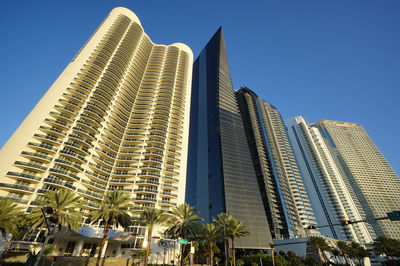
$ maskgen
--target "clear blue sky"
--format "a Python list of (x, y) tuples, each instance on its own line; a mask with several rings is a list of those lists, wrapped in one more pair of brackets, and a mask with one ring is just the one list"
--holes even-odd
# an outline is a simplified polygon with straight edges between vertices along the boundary
[(127, 7), (137, 14), (146, 32), (155, 43), (168, 44), (181, 41), (191, 47), (196, 57), (218, 27), (222, 25), (227, 48), (231, 74), (235, 88), (245, 85), (254, 90), (262, 98), (277, 107), (285, 118), (302, 114), (310, 123), (325, 119), (361, 123), (397, 173), (400, 173), (399, 139), (400, 133), (399, 115), (400, 85), (400, 0), (320, 1), (299, 0), (251, 1), (176, 1), (172, 0), (88, 1), (33, 1), (1, 0), (0, 5), (1, 14), (0, 19), (0, 86), (2, 92), (0, 108), (0, 147), (4, 144), (112, 8), (119, 6)]

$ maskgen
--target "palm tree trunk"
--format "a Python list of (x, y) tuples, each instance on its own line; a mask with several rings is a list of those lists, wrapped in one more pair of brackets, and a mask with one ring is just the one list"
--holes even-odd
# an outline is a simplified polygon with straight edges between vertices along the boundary
[(213, 251), (212, 253), (213, 242), (211, 241), (209, 241), (209, 245), (210, 259), (210, 266), (213, 266)]
[(144, 265), (147, 266), (148, 264), (148, 259), (150, 248), (151, 242), (152, 232), (152, 228), (149, 227), (147, 241), (146, 254), (145, 261)]
[(235, 255), (235, 249), (234, 242), (234, 238), (231, 238), (232, 246), (233, 261), (233, 266), (236, 266)]
[(322, 265), (322, 258), (320, 253), (320, 249), (318, 247), (317, 251), (317, 255), (319, 260), (319, 265)]
[(106, 240), (107, 239), (109, 230), (111, 226), (112, 216), (111, 216), (107, 222), (106, 226), (103, 233), (103, 238), (100, 247), (99, 252), (96, 263), (96, 266), (99, 266), (101, 261), (102, 253)]
[(228, 265), (229, 251), (227, 247), (227, 243), (228, 239), (224, 236), (224, 242), (225, 254), (224, 252), (225, 258), (225, 266), (226, 266)]
[[(186, 246), (186, 244), (181, 244), (181, 253), (180, 262), (180, 266), (183, 266), (184, 255), (184, 251)], [(183, 236), (181, 236), (182, 239), (186, 239), (184, 234)]]
[(275, 266), (274, 255), (274, 247), (272, 247), (271, 250), (272, 262), (273, 266)]
[(326, 265), (329, 265), (330, 262), (326, 255), (324, 250), (321, 250), (322, 256), (324, 260), (326, 263)]
[(54, 225), (53, 229), (49, 232), (48, 233), (43, 244), (41, 249), (38, 255), (37, 256), (34, 266), (37, 266), (39, 264), (40, 260), (45, 248), (46, 248), (48, 242), (51, 236), (55, 231), (58, 226), (59, 225)]
[(2, 254), (0, 258), (0, 263), (4, 263), (4, 262), (6, 255), (12, 244), (13, 238), (12, 234), (11, 237), (9, 241), (8, 241)]

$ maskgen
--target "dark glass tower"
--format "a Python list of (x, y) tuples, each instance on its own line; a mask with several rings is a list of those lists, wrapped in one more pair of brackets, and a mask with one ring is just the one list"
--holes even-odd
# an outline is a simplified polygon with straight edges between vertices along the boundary
[(315, 219), (293, 152), (280, 113), (275, 107), (259, 98), (254, 92), (247, 88), (241, 88), (236, 94), (237, 100), (244, 124), (247, 139), (262, 197), (272, 236), (275, 239), (279, 239), (291, 237), (302, 237), (306, 236), (303, 229), (308, 225), (315, 224)]
[(239, 240), (237, 244), (237, 248), (252, 248), (257, 249), (266, 248), (271, 241), (271, 236), (248, 146), (231, 79), (226, 54), (226, 50), (221, 27), (211, 39), (196, 60), (193, 67), (192, 93), (190, 123), (189, 148), (186, 193), (186, 201), (198, 209), (208, 223), (221, 212), (227, 212), (244, 222), (250, 232), (250, 236)]

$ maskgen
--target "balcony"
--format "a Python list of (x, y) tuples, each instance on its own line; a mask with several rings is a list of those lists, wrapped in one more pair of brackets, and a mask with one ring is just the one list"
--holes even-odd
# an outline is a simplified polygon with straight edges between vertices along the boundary
[(158, 194), (158, 190), (156, 189), (135, 189), (134, 192), (140, 194)]
[(60, 179), (45, 178), (43, 181), (43, 182), (48, 183), (52, 185), (56, 185), (58, 187), (63, 188), (67, 188), (72, 190), (76, 190), (76, 187), (69, 183), (64, 181), (58, 180)]
[(88, 181), (88, 180), (83, 179), (81, 180), (82, 184), (90, 186), (91, 189), (101, 190), (99, 191), (104, 192), (106, 190), (106, 186), (92, 181)]
[(165, 200), (160, 200), (157, 202), (161, 205), (173, 206), (177, 206), (177, 205), (176, 203)]
[(174, 186), (170, 184), (166, 183), (162, 183), (161, 187), (170, 188), (168, 189), (173, 189), (177, 190), (179, 188), (176, 186)]
[(98, 181), (104, 182), (107, 183), (109, 179), (108, 178), (107, 176), (101, 175), (94, 172), (88, 171), (86, 169), (85, 174), (92, 179), (94, 178)]
[(21, 198), (17, 198), (5, 196), (0, 196), (0, 199), (9, 200), (14, 201), (12, 202), (17, 202), (23, 204), (27, 204), (28, 202), (28, 200), (25, 200)]
[(49, 152), (54, 153), (58, 150), (52, 147), (54, 146), (43, 144), (39, 144), (31, 142), (28, 142), (28, 147), (30, 147), (36, 150), (42, 151), (45, 152)]
[(89, 166), (94, 170), (97, 170), (102, 172), (103, 173), (107, 175), (111, 173), (111, 170), (98, 164), (96, 164), (89, 162)]
[(83, 153), (85, 155), (90, 155), (90, 153), (86, 147), (83, 147), (75, 143), (67, 141), (68, 142), (64, 142), (64, 145), (68, 147), (68, 148), (80, 153)]
[(48, 168), (43, 166), (42, 166), (38, 164), (29, 163), (29, 162), (16, 161), (15, 160), (14, 165), (19, 166), (23, 166), (20, 168), (36, 171), (40, 170), (38, 171), (42, 172), (44, 171)]
[(83, 200), (82, 199), (81, 203), (90, 209), (98, 209), (100, 208), (98, 204), (96, 204)]
[(118, 190), (130, 193), (132, 193), (133, 189), (122, 188), (118, 187), (109, 187), (108, 190), (113, 191)]
[(94, 154), (93, 153), (92, 158), (98, 163), (102, 163), (106, 165), (106, 166), (113, 167), (114, 163), (111, 161), (104, 159), (104, 158)]
[(112, 179), (108, 181), (110, 182), (109, 183), (124, 185), (130, 185), (135, 183), (136, 182), (132, 180), (120, 179)]
[(84, 139), (84, 138), (77, 134), (69, 134), (68, 136), (74, 140), (75, 141), (82, 145), (88, 145), (89, 147), (93, 147), (95, 146), (91, 143), (93, 142), (87, 139)]
[(61, 144), (61, 140), (58, 139), (58, 138), (48, 135), (38, 134), (34, 134), (34, 137), (39, 140), (42, 141), (48, 142), (52, 145), (57, 145)]
[(87, 163), (87, 161), (84, 156), (79, 155), (74, 152), (70, 151), (62, 150), (60, 150), (60, 153), (71, 158), (73, 160), (75, 160), (79, 162), (80, 163), (85, 162), (83, 163)]
[(146, 184), (157, 185), (161, 184), (159, 182), (150, 180), (139, 180), (134, 183), (139, 184)]
[(32, 159), (34, 159), (38, 161), (47, 162), (45, 163), (51, 162), (52, 158), (49, 157), (44, 154), (29, 152), (24, 151), (20, 154), (27, 158)]
[(14, 178), (17, 177), (19, 179), (23, 179), (29, 181), (40, 181), (41, 179), (41, 177), (33, 175), (21, 173), (9, 171), (10, 172), (7, 172), (6, 176)]
[(83, 195), (86, 196), (90, 196), (88, 197), (94, 198), (98, 200), (102, 200), (103, 198), (103, 196), (99, 194), (86, 190), (81, 189), (77, 188), (79, 189), (77, 191)]
[(177, 198), (177, 194), (173, 194), (169, 192), (161, 192), (161, 194), (160, 192), (161, 196), (171, 198)]
[(50, 167), (49, 171), (56, 174), (57, 175), (61, 175), (63, 177), (67, 177), (67, 179), (72, 179), (74, 181), (78, 181), (80, 180), (78, 176), (77, 175), (77, 174), (67, 171), (59, 169), (51, 168)]
[(45, 122), (52, 126), (58, 127), (62, 127), (64, 130), (68, 130), (70, 126), (65, 122), (63, 121), (52, 119), (47, 118), (46, 117)]
[(163, 179), (168, 180), (166, 181), (179, 182), (179, 179), (174, 178), (170, 176), (163, 176)]
[(142, 178), (159, 178), (162, 176), (159, 173), (155, 172), (146, 172), (144, 171), (138, 174), (138, 176)]
[(91, 133), (95, 134), (97, 133), (98, 135), (99, 131), (98, 128), (93, 126), (87, 122), (83, 120), (77, 120), (77, 125), (79, 125), (84, 128), (87, 129), (91, 130)]
[(81, 133), (86, 134), (84, 135), (92, 139), (96, 139), (95, 134), (92, 133), (87, 131), (83, 128), (79, 127), (73, 127), (73, 130)]
[(56, 128), (44, 126), (40, 126), (39, 129), (44, 132), (47, 133), (53, 134), (58, 136), (56, 137), (62, 137), (66, 136), (66, 132), (65, 134), (62, 130)]
[(63, 114), (65, 113), (51, 111), (50, 114), (53, 118), (63, 121), (67, 123), (73, 123), (73, 118), (69, 115)]
[(156, 203), (157, 201), (157, 199), (153, 198), (137, 197), (135, 199), (136, 201), (147, 202)]
[(0, 183), (0, 187), (4, 189), (5, 190), (13, 191), (22, 193), (27, 194), (31, 194), (35, 190), (34, 188), (23, 185), (13, 184), (4, 183)]

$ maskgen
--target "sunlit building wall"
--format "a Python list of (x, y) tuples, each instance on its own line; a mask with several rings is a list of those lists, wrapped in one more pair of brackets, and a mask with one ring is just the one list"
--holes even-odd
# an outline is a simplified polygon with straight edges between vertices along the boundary
[(116, 190), (124, 191), (129, 195), (137, 211), (146, 208), (161, 208), (168, 212), (174, 207), (184, 202), (192, 70), (193, 55), (189, 47), (180, 43), (165, 45), (154, 44), (143, 30), (139, 20), (133, 12), (124, 8), (114, 8), (54, 83), (0, 151), (0, 196), (17, 202), (29, 210), (46, 191), (52, 191), (62, 188), (71, 190), (82, 196), (85, 206), (82, 210), (85, 218), (81, 221), (84, 225), (89, 223), (88, 217), (91, 211), (96, 209), (106, 192)]
[[(388, 212), (399, 210), (400, 202), (400, 180), (397, 174), (393, 170), (374, 143), (360, 124), (325, 120), (322, 120), (310, 126), (318, 128), (322, 136), (327, 142), (338, 167), (346, 178), (348, 185), (354, 192), (355, 201), (359, 201), (362, 209), (365, 213), (366, 218), (375, 218), (386, 217)], [(382, 220), (372, 224), (373, 230), (370, 234), (383, 235), (391, 238), (400, 239), (400, 223), (394, 221)]]
[(365, 215), (359, 202), (351, 196), (352, 189), (346, 185), (345, 178), (340, 172), (333, 159), (326, 142), (322, 137), (318, 129), (314, 127), (309, 127), (302, 117), (298, 116), (285, 121), (288, 133), (299, 167), (306, 188), (313, 208), (318, 226), (324, 226), (318, 229), (322, 234), (331, 238), (347, 241), (354, 241), (364, 243), (370, 243), (373, 239), (368, 230), (372, 228), (365, 223), (359, 223), (347, 226), (336, 226), (342, 222), (340, 221), (349, 220), (355, 221), (364, 219)]

